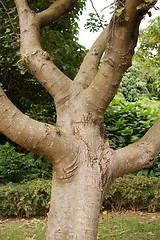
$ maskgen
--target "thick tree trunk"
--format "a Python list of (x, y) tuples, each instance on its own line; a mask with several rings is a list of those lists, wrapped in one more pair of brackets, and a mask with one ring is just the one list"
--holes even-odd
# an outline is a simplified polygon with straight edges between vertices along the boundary
[(101, 136), (101, 132), (99, 127), (86, 121), (85, 123), (78, 123), (74, 129), (74, 140), (78, 149), (75, 161), (77, 168), (70, 166), (65, 169), (59, 175), (55, 170), (53, 173), (51, 204), (46, 235), (46, 240), (62, 240), (66, 239), (75, 240), (93, 240), (97, 239), (97, 235), (98, 223), (101, 206), (103, 201), (104, 191), (110, 182), (106, 175), (110, 178), (110, 174), (106, 167), (107, 162), (103, 153), (104, 150), (108, 145)]
[(94, 166), (89, 165), (85, 158), (85, 160), (78, 170), (74, 177), (70, 179), (64, 180), (57, 179), (54, 174), (53, 180), (51, 202), (51, 206), (48, 220), (48, 224), (46, 234), (46, 240), (62, 240), (66, 239), (73, 240), (93, 240), (97, 239), (97, 232), (99, 216), (100, 211), (101, 207), (102, 197), (102, 192), (100, 168), (99, 169), (98, 163)]

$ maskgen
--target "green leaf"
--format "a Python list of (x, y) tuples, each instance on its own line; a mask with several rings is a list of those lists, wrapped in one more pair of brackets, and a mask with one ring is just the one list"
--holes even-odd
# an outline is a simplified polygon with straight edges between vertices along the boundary
[(135, 8), (138, 10), (139, 10), (143, 7), (140, 5)]
[(125, 129), (121, 131), (121, 135), (125, 135), (124, 136), (128, 135), (132, 135), (133, 133), (133, 129), (125, 128), (127, 129)]

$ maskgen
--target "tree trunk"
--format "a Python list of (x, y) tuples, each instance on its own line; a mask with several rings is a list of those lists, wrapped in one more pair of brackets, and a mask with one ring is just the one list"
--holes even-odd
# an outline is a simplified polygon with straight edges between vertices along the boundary
[(98, 126), (86, 122), (78, 124), (74, 130), (76, 145), (78, 147), (78, 151), (75, 162), (77, 162), (76, 167), (71, 166), (66, 170), (58, 175), (56, 171), (53, 172), (53, 176), (51, 200), (51, 204), (46, 235), (46, 240), (65, 240), (63, 239), (93, 240), (97, 239), (97, 233), (99, 216), (105, 190), (110, 181), (105, 177), (107, 173), (106, 166), (107, 161), (103, 155), (104, 150), (109, 143), (105, 143), (103, 137), (100, 136), (101, 132)]
[(100, 170), (98, 164), (92, 166), (89, 164), (87, 159), (83, 159), (83, 162), (78, 170), (76, 174), (72, 179), (62, 180), (57, 179), (55, 175), (53, 177), (53, 182), (51, 200), (51, 204), (46, 235), (46, 240), (62, 240), (67, 239), (72, 240), (76, 239), (81, 240), (87, 239), (88, 240), (93, 240), (97, 239), (97, 232), (99, 216), (102, 201), (101, 178)]

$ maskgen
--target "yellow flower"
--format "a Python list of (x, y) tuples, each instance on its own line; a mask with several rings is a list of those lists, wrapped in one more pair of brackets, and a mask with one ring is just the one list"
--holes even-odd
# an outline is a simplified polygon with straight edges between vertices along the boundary
[(103, 210), (103, 215), (106, 215), (107, 213), (106, 209), (104, 212)]

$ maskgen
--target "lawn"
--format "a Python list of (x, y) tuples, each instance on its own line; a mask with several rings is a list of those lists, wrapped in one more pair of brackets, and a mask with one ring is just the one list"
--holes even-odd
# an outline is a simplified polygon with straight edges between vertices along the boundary
[(100, 218), (98, 236), (98, 240), (138, 240), (142, 239), (147, 240), (151, 239), (156, 240), (160, 239), (160, 213), (156, 213), (152, 214), (150, 213), (132, 212), (128, 212), (126, 213), (111, 213), (105, 216), (104, 218), (103, 214)]
[[(152, 213), (130, 212), (124, 213), (110, 213), (100, 216), (98, 238), (98, 240), (134, 240), (139, 239), (150, 240), (156, 240), (160, 239), (160, 213)], [(44, 239), (46, 224), (46, 219), (39, 219), (33, 218), (35, 219), (0, 219), (0, 239), (3, 240), (42, 240)]]

